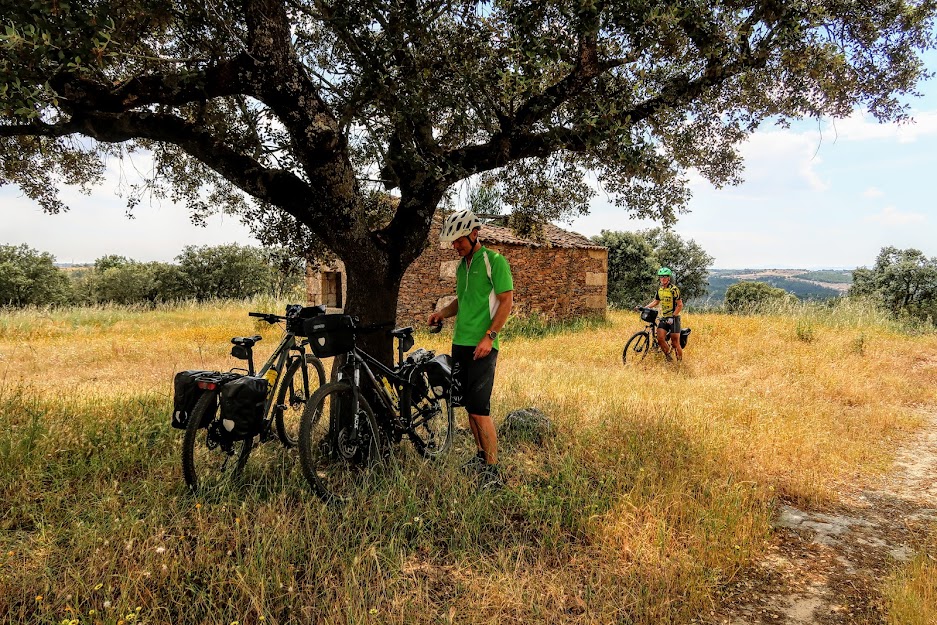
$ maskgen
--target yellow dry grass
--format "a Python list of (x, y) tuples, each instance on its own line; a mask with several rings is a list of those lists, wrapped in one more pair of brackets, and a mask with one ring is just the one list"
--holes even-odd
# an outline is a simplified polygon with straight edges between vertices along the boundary
[[(687, 623), (712, 610), (724, 585), (745, 571), (765, 548), (772, 506), (778, 497), (815, 505), (829, 500), (840, 484), (887, 469), (893, 449), (920, 423), (920, 408), (935, 403), (936, 334), (911, 335), (863, 311), (829, 312), (813, 309), (755, 317), (689, 313), (683, 322), (693, 329), (684, 364), (678, 367), (650, 358), (639, 366), (622, 366), (620, 349), (640, 324), (633, 313), (612, 312), (606, 326), (539, 339), (505, 338), (492, 405), (496, 421), (515, 408), (537, 406), (557, 424), (557, 439), (545, 448), (522, 444), (503, 447), (510, 488), (493, 498), (476, 496), (457, 469), (458, 456), (433, 466), (404, 453), (394, 471), (350, 509), (336, 512), (318, 505), (287, 454), (252, 455), (247, 487), (214, 497), (189, 498), (181, 486), (178, 433), (168, 428), (172, 374), (185, 368), (226, 369), (236, 364), (228, 355), (231, 335), (263, 334), (258, 359), (272, 351), (279, 333), (246, 317), (247, 304), (225, 304), (150, 311), (99, 309), (42, 313), (23, 311), (0, 315), (0, 405), (6, 423), (0, 446), (2, 525), (0, 571), (0, 621), (54, 620), (91, 610), (135, 611), (152, 622), (339, 622), (586, 622)], [(422, 334), (416, 344), (445, 351), (448, 337)]]

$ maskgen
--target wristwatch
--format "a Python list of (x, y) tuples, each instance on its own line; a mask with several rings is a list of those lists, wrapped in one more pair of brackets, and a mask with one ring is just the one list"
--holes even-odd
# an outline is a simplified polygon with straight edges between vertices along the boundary
[(493, 330), (489, 330), (487, 333), (488, 338), (489, 338), (493, 341), (495, 340), (498, 334), (497, 332)]

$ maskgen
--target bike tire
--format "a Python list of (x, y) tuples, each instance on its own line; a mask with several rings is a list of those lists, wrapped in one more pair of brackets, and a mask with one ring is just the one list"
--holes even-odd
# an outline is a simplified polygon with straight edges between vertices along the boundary
[(304, 477), (319, 497), (328, 504), (340, 505), (348, 501), (359, 488), (367, 482), (373, 471), (381, 462), (381, 439), (374, 413), (366, 400), (359, 395), (359, 424), (356, 442), (348, 442), (355, 438), (349, 415), (341, 407), (351, 403), (353, 391), (351, 385), (345, 382), (333, 382), (320, 387), (307, 403), (301, 420), (299, 444), (300, 463)]
[[(253, 439), (247, 439), (233, 443), (230, 450), (226, 451), (219, 445), (209, 439), (209, 428), (212, 423), (220, 419), (219, 391), (204, 391), (195, 406), (189, 419), (183, 439), (182, 462), (184, 481), (193, 492), (206, 487), (219, 487), (236, 479), (244, 469), (252, 449)], [(209, 410), (214, 413), (209, 419)]]
[(645, 358), (650, 349), (650, 338), (648, 332), (644, 331), (640, 331), (630, 337), (625, 346), (622, 353), (622, 360), (623, 364), (635, 363), (640, 362)]
[(305, 360), (301, 358), (294, 359), (288, 368), (277, 393), (275, 411), (275, 424), (277, 435), (284, 446), (290, 448), (297, 447), (301, 420), (307, 402), (315, 391), (325, 384), (325, 374), (323, 365), (319, 359), (311, 355), (306, 355)]
[(430, 396), (429, 405), (424, 409), (431, 412), (416, 420), (412, 425), (409, 437), (416, 450), (425, 458), (434, 459), (446, 454), (451, 449), (455, 426), (454, 410), (449, 396), (441, 397)]

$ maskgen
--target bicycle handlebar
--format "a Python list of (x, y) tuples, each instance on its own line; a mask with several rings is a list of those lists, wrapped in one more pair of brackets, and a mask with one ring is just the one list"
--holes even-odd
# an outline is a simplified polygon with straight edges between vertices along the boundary
[(286, 317), (270, 313), (250, 312), (247, 314), (252, 317), (257, 317), (261, 319), (269, 324), (273, 324), (287, 319)]

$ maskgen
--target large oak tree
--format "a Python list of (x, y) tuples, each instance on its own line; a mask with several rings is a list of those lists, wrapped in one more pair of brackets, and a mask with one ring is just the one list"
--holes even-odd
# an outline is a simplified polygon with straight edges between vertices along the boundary
[[(330, 251), (346, 263), (348, 282), (347, 308), (370, 321), (393, 319), (401, 276), (424, 247), (433, 214), (452, 185), (476, 174), (493, 178), (518, 228), (585, 211), (592, 192), (582, 173), (592, 170), (607, 191), (631, 213), (671, 222), (687, 203), (685, 172), (694, 167), (717, 186), (738, 181), (741, 165), (735, 147), (764, 120), (846, 115), (861, 106), (885, 122), (906, 115), (899, 99), (924, 76), (920, 53), (933, 44), (934, 0), (680, 0), (492, 0), (0, 0), (0, 184), (16, 184), (50, 213), (64, 209), (55, 191), (63, 184), (99, 184), (107, 158), (124, 158), (135, 149), (150, 150), (155, 163), (127, 198), (132, 206), (149, 193), (187, 202), (197, 217), (215, 210), (240, 211), (264, 241), (293, 240), (315, 255)], [(378, 188), (399, 195), (399, 203), (375, 200)]]

